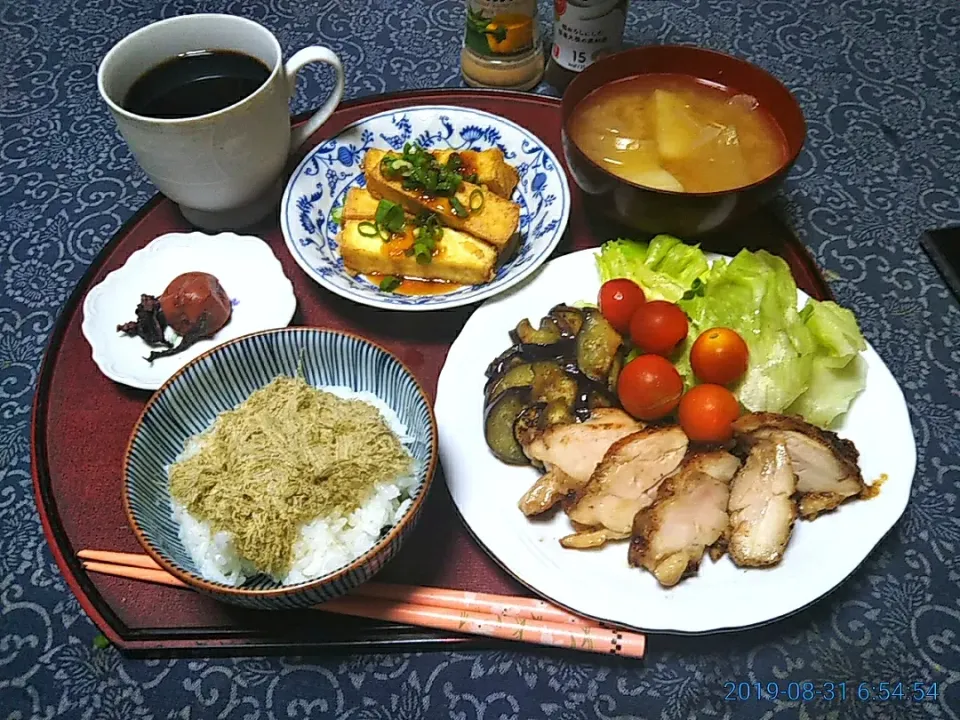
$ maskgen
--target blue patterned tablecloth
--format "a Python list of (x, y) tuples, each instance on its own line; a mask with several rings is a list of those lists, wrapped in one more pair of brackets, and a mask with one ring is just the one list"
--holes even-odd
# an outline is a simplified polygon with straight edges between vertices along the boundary
[[(287, 54), (306, 44), (327, 44), (343, 57), (350, 98), (406, 88), (462, 85), (457, 67), (463, 3), (455, 0), (33, 0), (0, 0), (0, 718), (146, 719), (151, 718), (347, 718), (370, 720), (538, 718), (570, 720), (590, 718), (954, 718), (960, 715), (960, 522), (957, 505), (960, 480), (960, 311), (917, 242), (923, 229), (960, 223), (960, 1), (948, 0), (633, 0), (627, 42), (691, 42), (746, 56), (781, 77), (799, 97), (809, 123), (809, 140), (786, 186), (784, 207), (791, 223), (825, 269), (838, 298), (857, 312), (865, 333), (901, 382), (910, 406), (920, 458), (913, 496), (904, 518), (848, 583), (809, 611), (764, 629), (709, 639), (652, 638), (644, 664), (531, 651), (222, 660), (136, 661), (91, 644), (96, 632), (65, 585), (46, 546), (34, 506), (29, 467), (30, 405), (40, 359), (60, 305), (103, 244), (155, 191), (136, 166), (95, 90), (96, 63), (116, 40), (152, 20), (197, 11), (229, 12), (257, 19), (276, 32)], [(788, 682), (847, 683), (847, 700), (788, 699)], [(781, 700), (726, 700), (728, 682), (778, 683)], [(308, 72), (300, 82), (295, 109), (307, 109), (327, 90), (329, 77)], [(860, 683), (904, 683), (904, 699), (859, 700)], [(913, 683), (937, 684), (938, 697), (915, 701)]]

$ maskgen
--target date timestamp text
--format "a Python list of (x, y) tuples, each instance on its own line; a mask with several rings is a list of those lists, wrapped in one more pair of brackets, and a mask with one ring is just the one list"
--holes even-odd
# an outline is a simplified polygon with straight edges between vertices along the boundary
[(922, 702), (938, 699), (938, 683), (893, 681), (867, 682), (736, 682), (730, 681), (723, 684), (724, 699), (728, 701), (785, 701), (844, 701), (848, 700), (890, 702)]

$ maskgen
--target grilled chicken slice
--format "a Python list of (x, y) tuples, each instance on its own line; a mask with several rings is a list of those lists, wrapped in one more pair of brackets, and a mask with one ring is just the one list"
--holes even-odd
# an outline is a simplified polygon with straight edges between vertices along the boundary
[(651, 504), (661, 480), (678, 468), (686, 453), (689, 441), (679, 426), (649, 427), (622, 438), (611, 445), (589, 480), (566, 511), (572, 521), (582, 526), (606, 528), (616, 533), (630, 533), (636, 513)]
[(633, 536), (628, 553), (629, 564), (636, 567), (643, 567), (652, 573), (663, 587), (671, 587), (688, 575), (695, 573), (706, 548), (714, 544), (728, 528), (729, 483), (739, 467), (739, 460), (725, 451), (717, 450), (692, 454), (686, 458), (680, 468), (660, 484), (653, 505), (637, 514), (633, 523)]
[(752, 447), (744, 465), (732, 480), (729, 501), (730, 526), (726, 544), (733, 561), (740, 567), (765, 567), (779, 563), (786, 548), (797, 513), (796, 503), (792, 496), (796, 490), (796, 479), (785, 443), (780, 441), (758, 440)]
[(542, 462), (548, 472), (537, 481), (520, 501), (519, 506), (526, 516), (531, 516), (545, 512), (570, 493), (578, 491), (588, 480), (610, 446), (619, 439), (643, 428), (643, 425), (621, 410), (613, 408), (597, 408), (585, 422), (550, 426), (522, 447), (525, 453), (531, 460)]
[(560, 544), (564, 547), (570, 549), (590, 549), (599, 547), (610, 541), (624, 540), (630, 537), (630, 533), (620, 533), (614, 532), (606, 528), (598, 528), (579, 531), (560, 539)]
[(784, 442), (797, 479), (800, 515), (806, 519), (813, 519), (820, 513), (834, 509), (847, 499), (858, 495), (866, 488), (858, 465), (859, 455), (853, 443), (808, 423), (799, 418), (769, 413), (755, 413), (743, 416), (734, 423), (735, 432), (742, 443), (748, 446), (757, 441), (771, 440)]
[(537, 515), (547, 511), (569, 494), (576, 491), (583, 484), (574, 480), (556, 467), (552, 467), (538, 479), (522, 497), (518, 504), (521, 511), (528, 517)]

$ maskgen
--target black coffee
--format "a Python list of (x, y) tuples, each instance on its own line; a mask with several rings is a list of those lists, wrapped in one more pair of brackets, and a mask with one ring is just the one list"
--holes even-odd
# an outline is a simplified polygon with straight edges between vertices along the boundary
[(270, 69), (258, 59), (242, 53), (224, 50), (212, 50), (186, 53), (166, 61), (143, 74), (131, 87), (122, 104), (125, 110), (143, 116), (166, 119), (189, 118), (217, 111), (239, 102), (256, 91), (269, 77)]

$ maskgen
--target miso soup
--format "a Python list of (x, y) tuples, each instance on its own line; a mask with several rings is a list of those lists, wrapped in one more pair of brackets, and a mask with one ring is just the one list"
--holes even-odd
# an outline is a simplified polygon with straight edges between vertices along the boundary
[(639, 185), (678, 192), (705, 193), (729, 190), (753, 184), (775, 173), (787, 159), (787, 145), (782, 130), (754, 98), (690, 76), (678, 74), (649, 74), (621, 80), (597, 89), (579, 103), (571, 119), (570, 130), (573, 141), (586, 156), (609, 172)]

